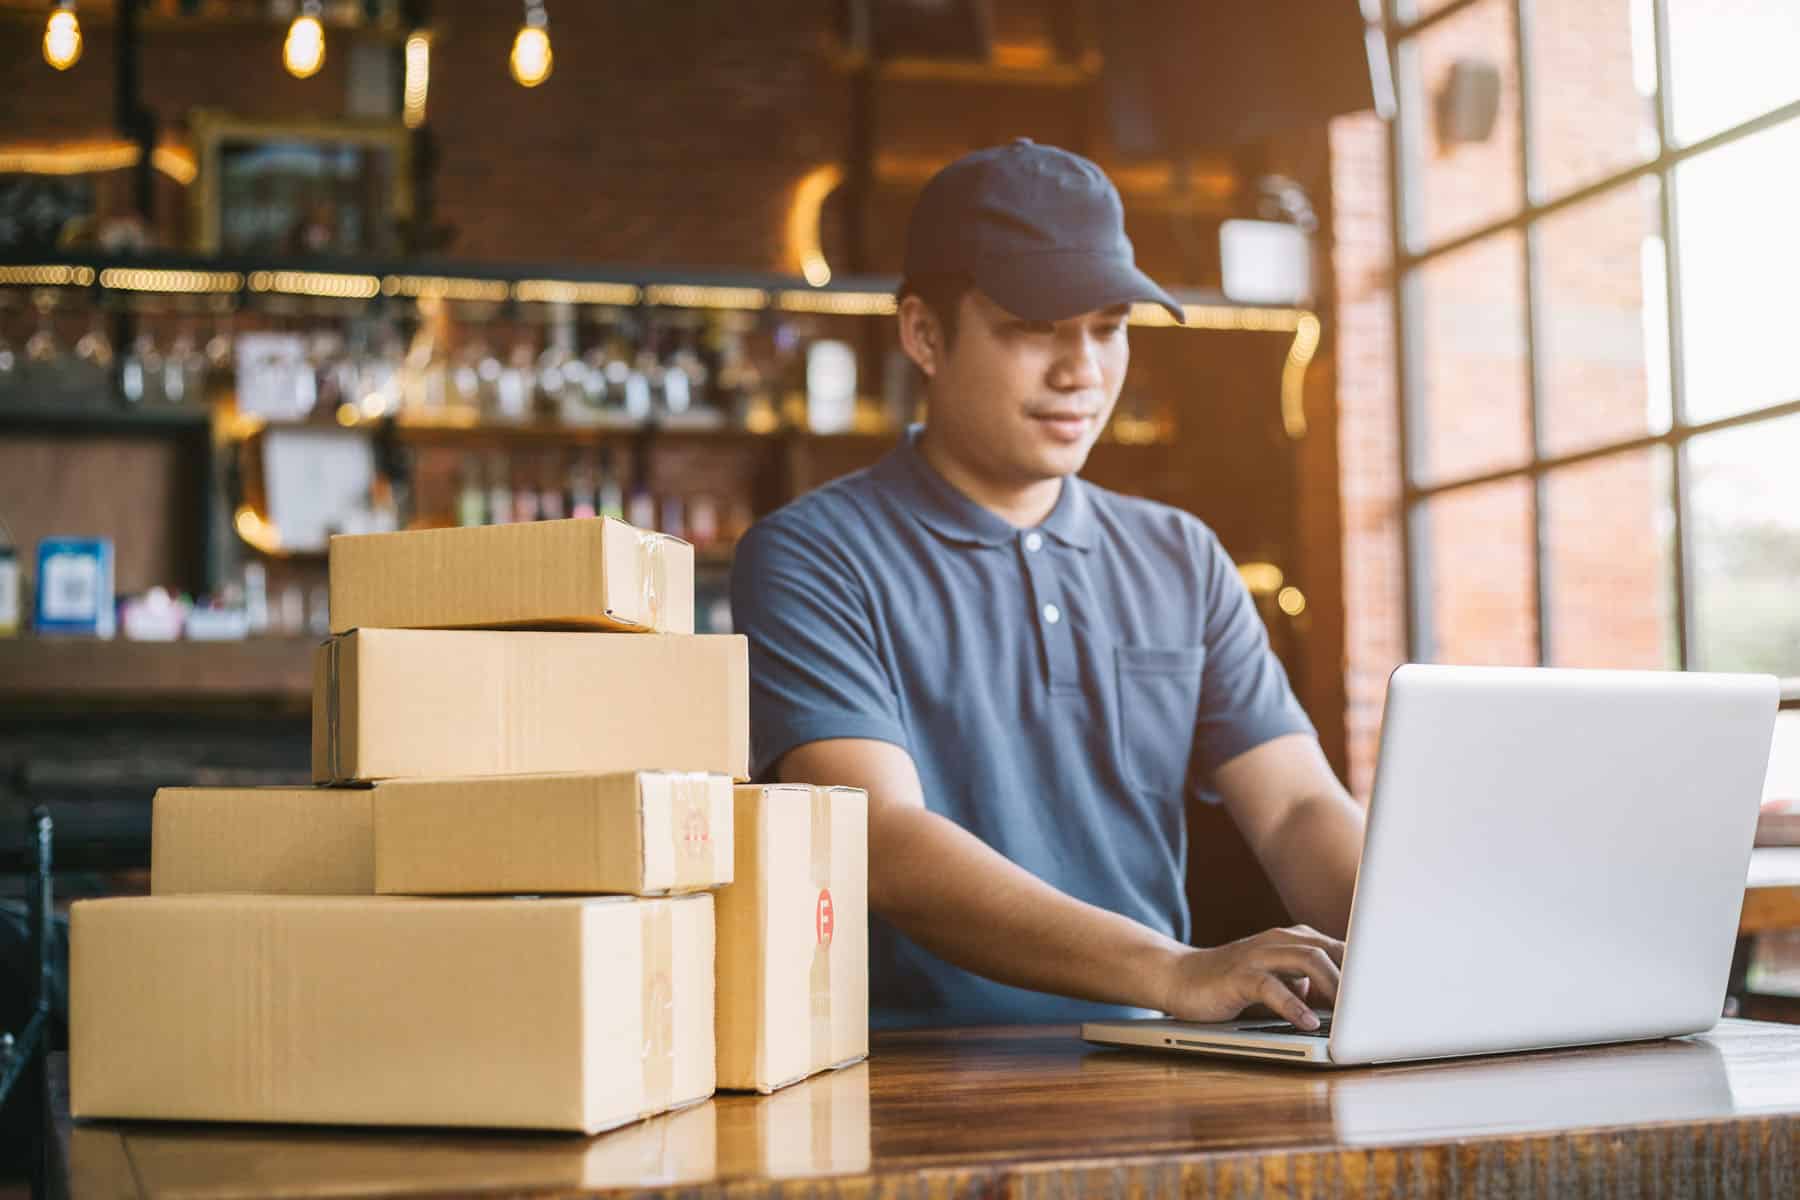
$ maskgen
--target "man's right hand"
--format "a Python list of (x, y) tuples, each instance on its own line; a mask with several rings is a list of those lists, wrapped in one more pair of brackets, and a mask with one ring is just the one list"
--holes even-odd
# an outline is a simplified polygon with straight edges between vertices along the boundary
[(1301, 1029), (1316, 1029), (1319, 1023), (1308, 1002), (1331, 1008), (1337, 998), (1344, 944), (1305, 925), (1267, 931), (1214, 948), (1185, 948), (1175, 954), (1171, 966), (1163, 1010), (1176, 1019), (1204, 1022), (1233, 1020), (1258, 1003)]

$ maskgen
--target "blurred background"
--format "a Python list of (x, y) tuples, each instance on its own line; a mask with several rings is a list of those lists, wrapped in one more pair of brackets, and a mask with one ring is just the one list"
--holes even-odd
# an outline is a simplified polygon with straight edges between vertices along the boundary
[[(1800, 6), (1784, 0), (1267, 0), (1252, 4), (1035, 0), (0, 0), (0, 633), (0, 825), (13, 869), (26, 865), (26, 811), (51, 804), (73, 891), (142, 889), (153, 788), (176, 783), (294, 782), (306, 778), (310, 646), (325, 626), (323, 549), (329, 533), (616, 513), (699, 546), (702, 626), (730, 629), (724, 594), (733, 543), (751, 521), (820, 482), (875, 461), (922, 411), (917, 379), (896, 348), (891, 302), (911, 200), (933, 171), (968, 150), (1024, 135), (1093, 156), (1119, 184), (1140, 263), (1188, 305), (1188, 327), (1137, 311), (1130, 380), (1087, 476), (1195, 512), (1217, 530), (1243, 572), (1335, 768), (1366, 799), (1387, 672), (1402, 661), (1800, 672), (1800, 360), (1790, 352), (1800, 249)], [(1214, 940), (1279, 919), (1279, 904), (1216, 809), (1193, 813), (1197, 937)]]

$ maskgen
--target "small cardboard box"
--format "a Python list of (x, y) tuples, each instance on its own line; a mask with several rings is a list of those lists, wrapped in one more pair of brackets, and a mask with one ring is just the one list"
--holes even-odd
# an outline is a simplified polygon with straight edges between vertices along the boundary
[(734, 885), (719, 892), (718, 1031), (718, 1086), (766, 1093), (819, 1072), (862, 1060), (868, 1053), (867, 797), (860, 789), (785, 784), (736, 788)]
[(692, 892), (731, 883), (733, 876), (733, 786), (728, 776), (670, 772), (640, 772), (608, 775), (566, 774), (447, 780), (394, 780), (374, 786), (375, 891), (402, 894), (517, 893), (627, 893), (646, 895)]
[(567, 893), (661, 895), (710, 889), (732, 881), (732, 782), (727, 776), (667, 771), (606, 775), (571, 774), (437, 780), (393, 780), (366, 787), (163, 788), (153, 801), (152, 894), (254, 893), (327, 895)]
[(687, 542), (606, 517), (332, 537), (329, 544), (330, 630), (337, 634), (357, 628), (527, 628), (609, 630), (692, 634), (694, 625), (694, 550)]
[(645, 769), (700, 771), (747, 779), (749, 744), (747, 641), (738, 635), (601, 635), (584, 633), (363, 629), (332, 637), (315, 651), (312, 762), (315, 782), (572, 772), (605, 773)]
[(376, 889), (372, 791), (365, 788), (270, 787), (238, 788), (167, 787), (158, 790), (153, 801), (151, 852), (151, 890), (153, 894), (235, 893), (368, 895)]
[(564, 1129), (592, 1133), (708, 1097), (714, 1086), (714, 910), (710, 893), (669, 899), (449, 899), (226, 896), (112, 898), (76, 903), (71, 914), (70, 1082), (73, 1117)]

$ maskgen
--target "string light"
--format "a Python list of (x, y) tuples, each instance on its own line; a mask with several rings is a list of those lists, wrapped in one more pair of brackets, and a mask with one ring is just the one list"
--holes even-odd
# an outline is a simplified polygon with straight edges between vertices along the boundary
[(49, 16), (43, 39), (43, 51), (46, 62), (59, 71), (72, 67), (82, 56), (83, 36), (74, 9), (74, 0), (60, 0)]
[(547, 17), (542, 0), (525, 0), (524, 21), (515, 37), (509, 60), (509, 66), (513, 79), (522, 86), (532, 88), (542, 84), (553, 71), (553, 54), (547, 29)]
[(289, 28), (283, 47), (283, 63), (290, 74), (299, 79), (309, 78), (321, 69), (325, 56), (324, 32), (320, 18), (322, 8), (320, 0), (305, 0), (300, 14), (296, 16)]

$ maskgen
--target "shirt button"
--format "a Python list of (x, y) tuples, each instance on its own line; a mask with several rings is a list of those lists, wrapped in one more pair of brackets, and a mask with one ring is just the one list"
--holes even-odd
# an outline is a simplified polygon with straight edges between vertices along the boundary
[(1027, 534), (1024, 539), (1024, 548), (1029, 552), (1035, 553), (1041, 548), (1043, 541), (1041, 534), (1035, 531)]
[(1059, 608), (1054, 604), (1045, 604), (1042, 610), (1043, 619), (1049, 624), (1053, 625), (1059, 622), (1061, 618), (1061, 613)]

